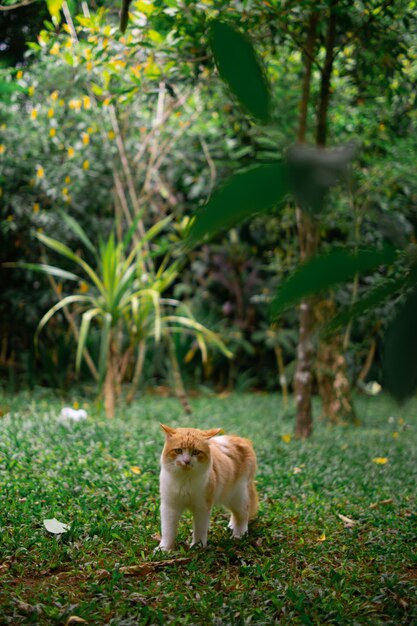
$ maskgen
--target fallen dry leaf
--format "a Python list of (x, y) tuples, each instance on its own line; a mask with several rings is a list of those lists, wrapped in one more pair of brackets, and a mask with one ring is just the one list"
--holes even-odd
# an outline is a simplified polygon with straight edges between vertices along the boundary
[(326, 541), (326, 535), (324, 532), (318, 539), (319, 542), (323, 542)]
[(376, 457), (372, 459), (372, 463), (373, 462), (377, 464), (385, 464), (389, 462), (389, 459), (386, 457)]
[(373, 502), (370, 506), (371, 509), (374, 509), (381, 505), (385, 505), (392, 504), (393, 500), (392, 498), (387, 498), (389, 499), (382, 500), (378, 502), (374, 503)]
[(344, 522), (345, 526), (345, 527), (349, 528), (356, 524), (358, 522), (355, 520), (353, 520), (350, 518), (341, 514), (337, 514), (340, 519)]
[(141, 471), (140, 467), (136, 466), (131, 466), (130, 469), (134, 474), (140, 474), (141, 472)]
[(146, 575), (152, 572), (163, 568), (172, 565), (182, 564), (190, 562), (193, 559), (190, 557), (182, 557), (180, 558), (168, 559), (160, 561), (151, 561), (136, 565), (120, 567), (119, 571), (124, 574), (128, 576), (133, 575)]

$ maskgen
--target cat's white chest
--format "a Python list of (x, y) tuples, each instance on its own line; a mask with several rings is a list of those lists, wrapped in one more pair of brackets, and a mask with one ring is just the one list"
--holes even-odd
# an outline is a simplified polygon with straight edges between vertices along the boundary
[(189, 508), (198, 503), (203, 501), (207, 482), (207, 475), (193, 474), (193, 472), (171, 472), (162, 466), (160, 476), (160, 488), (162, 500), (169, 502), (177, 506)]

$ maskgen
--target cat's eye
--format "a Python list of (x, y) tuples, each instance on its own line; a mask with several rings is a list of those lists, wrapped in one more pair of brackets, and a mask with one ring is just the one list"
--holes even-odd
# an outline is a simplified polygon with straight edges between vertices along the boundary
[(174, 453), (178, 455), (181, 454), (182, 454), (182, 449), (178, 448), (176, 449), (174, 449)]
[(195, 456), (199, 455), (200, 453), (200, 451), (196, 449), (193, 449), (192, 451), (192, 455)]

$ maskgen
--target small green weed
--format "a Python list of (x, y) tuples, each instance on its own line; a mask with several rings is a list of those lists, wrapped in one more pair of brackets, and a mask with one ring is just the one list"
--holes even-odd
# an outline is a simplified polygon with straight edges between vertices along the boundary
[[(417, 403), (400, 410), (386, 398), (358, 398), (357, 405), (363, 426), (334, 427), (317, 421), (312, 439), (301, 443), (290, 436), (293, 430), (293, 409), (283, 410), (279, 395), (233, 394), (227, 397), (199, 397), (193, 400), (194, 418), (184, 417), (175, 399), (146, 396), (108, 421), (89, 400), (77, 399), (90, 415), (86, 421), (63, 426), (57, 419), (64, 402), (50, 392), (38, 390), (13, 396), (1, 394), (0, 443), (0, 624), (66, 624), (72, 615), (93, 624), (132, 625), (153, 624), (337, 624), (416, 624), (416, 506), (415, 502)], [(173, 425), (217, 426), (252, 439), (258, 454), (259, 515), (246, 538), (236, 543), (229, 536), (226, 513), (218, 509), (213, 516), (207, 550), (189, 550), (190, 520), (185, 518), (180, 528), (178, 551), (169, 555), (154, 554), (159, 532), (158, 473), (162, 438), (159, 421)], [(42, 520), (55, 517), (71, 527), (67, 533), (56, 537), (45, 530)]]

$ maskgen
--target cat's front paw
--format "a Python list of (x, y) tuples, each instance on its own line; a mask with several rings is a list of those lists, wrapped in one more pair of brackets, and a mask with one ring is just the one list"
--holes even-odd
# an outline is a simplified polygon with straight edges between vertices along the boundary
[(173, 551), (174, 546), (173, 544), (171, 545), (164, 544), (162, 541), (154, 550), (154, 552), (170, 552), (172, 549)]

